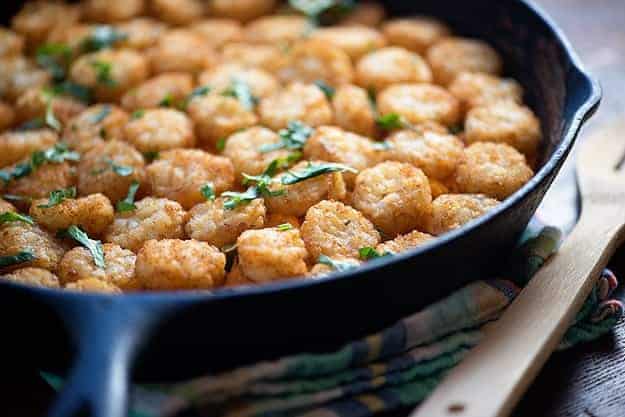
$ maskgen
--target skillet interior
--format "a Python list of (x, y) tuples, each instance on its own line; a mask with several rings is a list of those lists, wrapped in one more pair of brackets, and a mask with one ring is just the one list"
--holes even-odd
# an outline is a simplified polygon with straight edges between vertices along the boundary
[[(357, 271), (314, 282), (295, 281), (248, 290), (222, 291), (214, 295), (198, 296), (187, 294), (131, 295), (112, 300), (105, 296), (87, 296), (2, 285), (3, 301), (0, 311), (1, 317), (23, 317), (30, 327), (12, 326), (19, 338), (15, 343), (23, 353), (22, 346), (39, 346), (45, 341), (47, 355), (37, 354), (47, 365), (61, 365), (57, 359), (68, 356), (65, 335), (55, 314), (45, 306), (33, 307), (38, 300), (59, 311), (70, 305), (80, 311), (82, 305), (101, 304), (100, 315), (106, 315), (108, 310), (141, 309), (157, 315), (161, 306), (178, 312), (153, 330), (153, 337), (140, 356), (137, 372), (139, 377), (158, 380), (198, 374), (209, 369), (219, 369), (295, 351), (311, 351), (325, 349), (392, 323), (398, 318), (436, 300), (499, 265), (530, 219), (569, 150), (583, 118), (587, 117), (598, 101), (598, 91), (589, 78), (581, 71), (571, 50), (552, 25), (521, 0), (496, 1), (480, 0), (469, 2), (460, 0), (411, 2), (398, 0), (385, 2), (393, 15), (428, 14), (442, 18), (461, 34), (485, 39), (499, 50), (506, 62), (506, 72), (521, 81), (527, 93), (527, 101), (541, 118), (545, 139), (541, 170), (532, 181), (491, 214), (425, 248), (367, 266)], [(18, 1), (8, 1), (1, 6), (4, 21), (13, 13)]]

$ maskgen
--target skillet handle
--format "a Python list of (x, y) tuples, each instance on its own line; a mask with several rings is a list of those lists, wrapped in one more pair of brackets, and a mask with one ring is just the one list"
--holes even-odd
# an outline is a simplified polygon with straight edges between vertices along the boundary
[(60, 301), (57, 310), (71, 327), (71, 331), (77, 346), (77, 355), (61, 390), (49, 412), (47, 417), (77, 417), (81, 416), (100, 417), (126, 417), (130, 367), (134, 354), (147, 333), (155, 322), (153, 318), (159, 315), (152, 309), (129, 305), (105, 296), (83, 295)]

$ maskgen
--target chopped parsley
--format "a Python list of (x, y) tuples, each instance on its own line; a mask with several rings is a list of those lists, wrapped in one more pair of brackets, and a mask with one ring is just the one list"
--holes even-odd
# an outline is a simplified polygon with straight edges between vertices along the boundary
[(298, 150), (303, 148), (307, 140), (313, 134), (313, 128), (299, 121), (290, 121), (287, 126), (287, 128), (279, 131), (280, 142), (273, 144), (268, 144), (262, 145), (259, 149), (260, 153), (265, 153), (280, 149)]
[(11, 266), (28, 262), (32, 261), (36, 258), (33, 253), (29, 251), (21, 251), (14, 255), (4, 256), (0, 257), (0, 268)]
[(464, 131), (464, 127), (460, 124), (456, 124), (449, 127), (449, 132), (454, 135), (456, 135), (463, 132)]
[(11, 222), (22, 222), (31, 225), (35, 224), (31, 217), (18, 213), (12, 211), (8, 211), (0, 214), (0, 224)]
[(289, 223), (285, 223), (277, 226), (276, 227), (277, 230), (282, 232), (285, 231), (292, 230), (293, 228), (293, 226)]
[(73, 225), (66, 230), (64, 234), (66, 234), (89, 250), (93, 258), (95, 265), (100, 268), (104, 268), (105, 266), (104, 256), (102, 244), (100, 240), (94, 240), (90, 239), (88, 235), (77, 226)]
[(335, 260), (325, 255), (320, 255), (317, 262), (328, 266), (335, 270), (340, 272), (350, 270), (355, 268), (359, 265), (356, 261), (342, 260)]
[(369, 260), (393, 255), (393, 253), (386, 251), (382, 253), (378, 252), (375, 248), (371, 247), (363, 247), (359, 249), (359, 257), (364, 260)]
[(160, 152), (158, 151), (148, 151), (143, 153), (144, 158), (149, 162), (151, 162), (159, 158), (160, 156)]
[(50, 92), (55, 95), (69, 95), (87, 104), (91, 103), (93, 94), (91, 89), (76, 83), (69, 81), (63, 81), (49, 88)]
[(73, 161), (77, 161), (81, 158), (77, 152), (71, 151), (68, 148), (64, 143), (57, 143), (51, 148), (41, 151), (36, 151), (32, 153), (29, 160), (18, 164), (11, 170), (0, 170), (0, 179), (6, 183), (14, 179), (18, 179), (28, 175), (45, 163), (61, 163), (67, 160)]
[(48, 203), (46, 204), (38, 205), (38, 208), (50, 208), (55, 206), (59, 204), (66, 199), (74, 199), (76, 196), (76, 187), (71, 187), (66, 189), (60, 189), (52, 191), (49, 196)]
[(237, 78), (233, 78), (229, 87), (221, 93), (223, 96), (232, 97), (238, 100), (243, 106), (246, 110), (251, 111), (254, 109), (258, 102), (258, 98), (253, 95), (250, 86), (244, 81)]
[(131, 119), (134, 120), (136, 120), (142, 118), (145, 114), (145, 110), (141, 109), (137, 110), (135, 110), (131, 115)]
[(159, 103), (159, 107), (167, 107), (165, 108), (175, 107), (175, 100), (172, 94), (171, 93), (167, 93), (164, 97)]
[(226, 137), (220, 137), (216, 143), (216, 150), (222, 153), (225, 148), (226, 142), (227, 141)]
[(107, 165), (105, 167), (97, 169), (92, 170), (91, 173), (93, 175), (98, 175), (103, 173), (110, 169), (116, 174), (122, 177), (126, 177), (132, 175), (134, 171), (133, 167), (122, 165), (117, 164), (111, 158), (106, 157), (101, 160)]
[(91, 117), (90, 120), (92, 124), (97, 124), (101, 122), (107, 118), (111, 113), (111, 106), (109, 105), (103, 105), (100, 111), (96, 114)]
[(195, 98), (205, 96), (212, 90), (211, 87), (207, 86), (202, 86), (194, 89), (186, 98), (183, 102), (181, 106), (182, 109), (186, 109), (191, 101)]
[(35, 57), (37, 64), (47, 70), (55, 81), (61, 81), (65, 79), (67, 75), (67, 71), (73, 54), (71, 47), (62, 43), (47, 43), (38, 47), (35, 53)]
[(401, 129), (410, 129), (419, 132), (420, 130), (415, 126), (407, 121), (400, 115), (396, 113), (389, 113), (378, 117), (376, 120), (377, 125), (381, 128), (388, 131), (392, 130)]
[(287, 171), (282, 177), (280, 182), (284, 185), (289, 185), (294, 184), (325, 174), (335, 172), (348, 172), (357, 173), (356, 170), (346, 165), (334, 163), (318, 163), (308, 162), (308, 165), (301, 170), (296, 172), (294, 171)]
[(215, 200), (215, 192), (214, 187), (212, 183), (206, 183), (205, 185), (201, 187), (200, 191), (203, 196), (206, 200), (212, 201)]
[(250, 186), (245, 192), (232, 192), (228, 191), (221, 194), (225, 197), (224, 206), (227, 210), (232, 210), (243, 204), (247, 204), (252, 201), (260, 197), (261, 197), (258, 187), (254, 186)]
[(4, 194), (3, 193), (2, 198), (7, 201), (20, 202), (25, 202), (29, 203), (32, 202), (32, 197), (28, 196), (17, 195), (11, 194)]
[(128, 191), (127, 195), (124, 199), (117, 202), (116, 207), (117, 212), (123, 213), (124, 212), (132, 211), (136, 209), (136, 205), (134, 203), (136, 194), (140, 186), (139, 182), (135, 180), (131, 184)]
[(124, 33), (111, 26), (105, 25), (101, 25), (94, 28), (94, 29), (81, 43), (81, 50), (86, 53), (93, 52), (112, 47), (117, 43), (121, 41), (126, 40), (128, 36)]
[(353, 11), (356, 5), (356, 0), (289, 0), (290, 6), (307, 16), (311, 24), (315, 26), (332, 24), (337, 22)]
[(330, 100), (334, 97), (336, 90), (331, 86), (324, 81), (322, 80), (318, 80), (313, 83), (320, 89), (321, 89), (328, 99)]
[(108, 87), (114, 87), (117, 85), (117, 81), (112, 78), (113, 65), (109, 62), (99, 60), (95, 60), (90, 63), (96, 72), (96, 79), (99, 84), (104, 85)]
[(45, 125), (49, 127), (58, 132), (60, 132), (62, 128), (62, 124), (56, 117), (54, 113), (53, 104), (53, 99), (51, 96), (47, 101), (45, 114), (44, 121)]

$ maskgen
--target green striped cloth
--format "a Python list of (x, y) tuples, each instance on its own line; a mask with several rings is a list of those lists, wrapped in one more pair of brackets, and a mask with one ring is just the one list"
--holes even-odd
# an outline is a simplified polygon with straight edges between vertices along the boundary
[[(525, 235), (502, 279), (476, 281), (423, 310), (401, 320), (391, 327), (346, 345), (335, 351), (322, 354), (300, 354), (233, 370), (219, 375), (210, 375), (167, 386), (134, 386), (131, 393), (130, 415), (134, 417), (195, 416), (264, 416), (271, 417), (301, 415), (309, 417), (367, 417), (382, 412), (419, 403), (431, 392), (445, 374), (463, 358), (481, 339), (487, 326), (491, 325), (519, 292), (522, 287), (557, 249), (561, 239), (560, 230), (550, 227), (543, 227), (535, 220)], [(612, 329), (622, 315), (623, 305), (609, 297), (618, 284), (614, 275), (606, 269), (560, 344), (560, 350), (599, 337)], [(60, 382), (46, 374), (53, 386)]]

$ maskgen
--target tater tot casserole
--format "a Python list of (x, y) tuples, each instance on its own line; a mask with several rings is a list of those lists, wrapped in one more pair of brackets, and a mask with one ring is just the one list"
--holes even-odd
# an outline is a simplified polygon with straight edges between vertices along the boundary
[(541, 123), (533, 111), (523, 103), (524, 90), (516, 80), (505, 77), (500, 53), (482, 40), (462, 37), (444, 22), (425, 16), (386, 17), (382, 6), (373, 2), (294, 0), (87, 0), (79, 3), (40, 0), (28, 2), (0, 32), (0, 279), (30, 285), (76, 291), (121, 294), (132, 291), (215, 290), (224, 287), (256, 285), (293, 278), (314, 279), (421, 246), (487, 213), (533, 178), (542, 139)]

